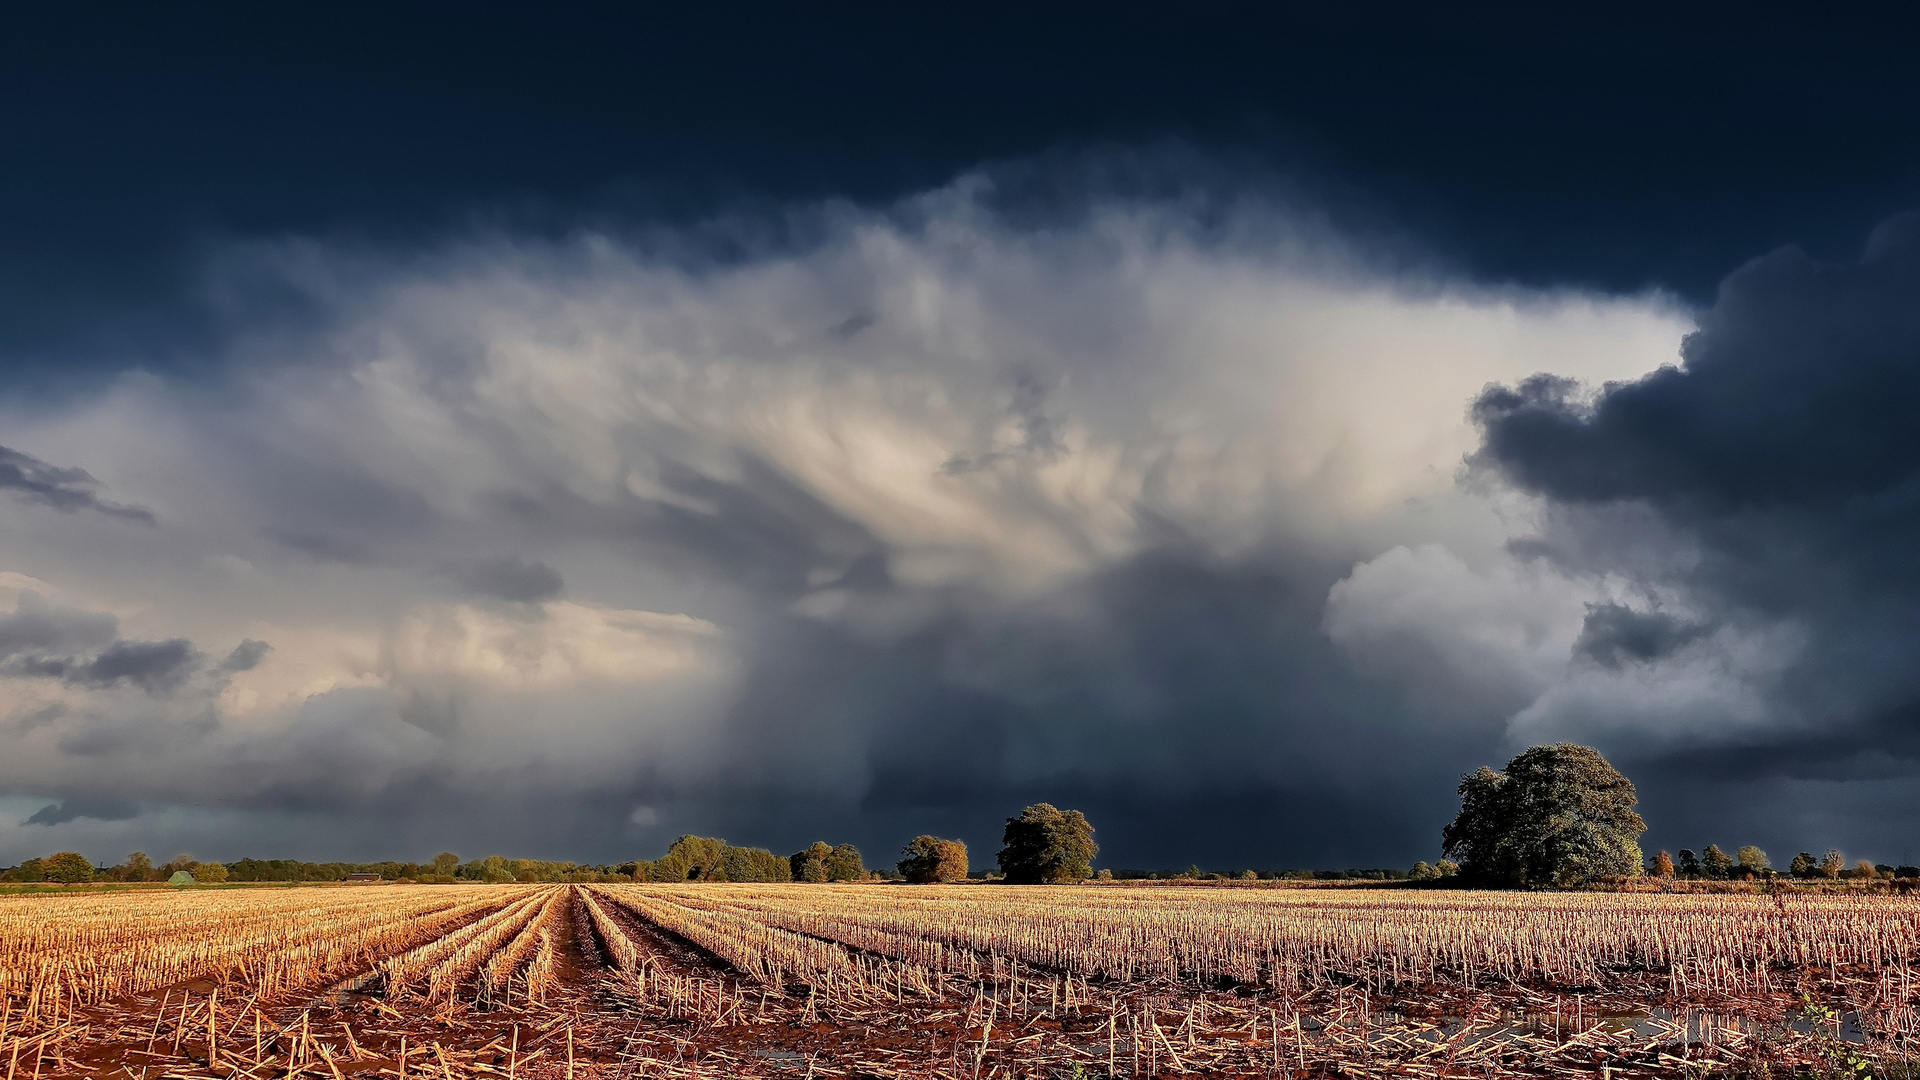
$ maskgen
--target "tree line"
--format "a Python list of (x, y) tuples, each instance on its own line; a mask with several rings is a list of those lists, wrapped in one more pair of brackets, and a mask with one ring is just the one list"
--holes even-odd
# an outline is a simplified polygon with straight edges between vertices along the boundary
[[(764, 848), (737, 848), (723, 840), (689, 835), (676, 839), (661, 859), (622, 864), (618, 870), (644, 881), (775, 882), (831, 883), (870, 880), (899, 880), (917, 884), (964, 881), (971, 877), (968, 850), (965, 842), (923, 834), (908, 842), (892, 869), (867, 870), (860, 851), (852, 844), (830, 845), (821, 840), (783, 859)], [(1093, 839), (1094, 828), (1082, 813), (1039, 802), (1006, 820), (1002, 848), (998, 854), (999, 880), (1017, 884), (1049, 884), (1088, 880), (1093, 874), (1091, 863), (1098, 849)]]
[(784, 858), (767, 849), (732, 846), (722, 839), (685, 835), (676, 839), (658, 860), (623, 863), (616, 869), (633, 881), (670, 882), (690, 881), (768, 883), (797, 881), (818, 883), (864, 881), (874, 877), (864, 865), (862, 854), (853, 844), (830, 845), (821, 840)]
[[(1850, 868), (1839, 850), (1798, 853), (1781, 872), (1757, 846), (1742, 846), (1730, 855), (1715, 845), (1644, 857), (1637, 841), (1646, 829), (1633, 784), (1592, 747), (1563, 744), (1529, 748), (1497, 771), (1484, 766), (1461, 779), (1461, 811), (1442, 831), (1442, 860), (1416, 863), (1411, 870), (1242, 871), (1099, 871), (1099, 879), (1456, 881), (1468, 886), (1514, 888), (1566, 887), (1643, 875), (1667, 879), (1734, 880), (1788, 877), (1803, 880), (1920, 877), (1920, 868), (1859, 862)], [(682, 835), (657, 859), (598, 865), (489, 856), (468, 861), (446, 851), (425, 862), (322, 863), (247, 858), (222, 865), (181, 855), (160, 866), (138, 851), (116, 866), (95, 866), (79, 853), (61, 852), (0, 871), (0, 882), (166, 881), (183, 872), (197, 883), (338, 881), (356, 873), (417, 882), (656, 882), (827, 883), (893, 880), (919, 884), (983, 879), (1014, 884), (1062, 884), (1094, 879), (1095, 829), (1082, 812), (1037, 802), (1006, 819), (995, 870), (973, 871), (965, 842), (925, 834), (911, 839), (892, 868), (868, 869), (857, 846), (818, 841), (785, 857), (764, 848), (735, 846), (720, 838)]]
[[(481, 882), (666, 882), (823, 883), (892, 880), (922, 883), (963, 881), (971, 877), (966, 843), (924, 834), (907, 843), (893, 869), (868, 870), (857, 846), (818, 841), (783, 858), (764, 848), (735, 846), (720, 838), (682, 835), (658, 859), (599, 865), (508, 858), (496, 855), (467, 861), (446, 851), (425, 862), (322, 863), (245, 858), (229, 863), (204, 862), (183, 854), (161, 866), (139, 851), (117, 866), (96, 866), (79, 853), (61, 852), (0, 871), (0, 881), (77, 883), (101, 881), (140, 882), (167, 881), (183, 871), (196, 883), (340, 881), (356, 874), (376, 874), (387, 880), (430, 883)], [(1038, 803), (1007, 819), (996, 879), (1018, 884), (1045, 884), (1081, 881), (1093, 876), (1091, 862), (1098, 850), (1090, 823), (1081, 812)]]
[(617, 866), (507, 858), (499, 855), (466, 861), (447, 851), (426, 862), (381, 861), (358, 863), (245, 858), (230, 863), (206, 862), (184, 854), (157, 866), (144, 852), (134, 852), (120, 865), (96, 866), (79, 853), (60, 852), (0, 871), (0, 883), (164, 882), (183, 871), (200, 884), (279, 882), (284, 883), (341, 881), (354, 874), (376, 874), (387, 880), (432, 883), (482, 882), (600, 882), (630, 880)]
[(1804, 851), (1794, 856), (1784, 871), (1774, 868), (1767, 854), (1755, 845), (1741, 846), (1731, 857), (1715, 844), (1708, 844), (1699, 854), (1690, 849), (1681, 849), (1675, 857), (1662, 849), (1648, 860), (1645, 870), (1649, 876), (1668, 879), (1722, 880), (1763, 880), (1784, 877), (1802, 880), (1869, 880), (1885, 878), (1920, 878), (1920, 867), (1907, 865), (1896, 866), (1860, 860), (1849, 868), (1847, 858), (1837, 849), (1828, 849), (1823, 857)]

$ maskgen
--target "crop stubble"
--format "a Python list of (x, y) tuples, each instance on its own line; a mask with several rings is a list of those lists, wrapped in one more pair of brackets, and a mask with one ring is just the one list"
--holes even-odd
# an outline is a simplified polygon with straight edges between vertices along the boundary
[[(1785, 1068), (1855, 1056), (1899, 1057), (1914, 1029), (1912, 965), (1920, 948), (1920, 901), (1892, 896), (1509, 894), (1438, 891), (692, 885), (463, 886), (110, 893), (0, 899), (0, 1066), (11, 1080), (34, 1076), (844, 1076), (929, 1077), (1387, 1075), (1687, 1075), (1715, 1068)], [(1858, 1042), (1838, 1041), (1836, 1027), (1782, 1022), (1810, 1004), (1860, 1030)]]

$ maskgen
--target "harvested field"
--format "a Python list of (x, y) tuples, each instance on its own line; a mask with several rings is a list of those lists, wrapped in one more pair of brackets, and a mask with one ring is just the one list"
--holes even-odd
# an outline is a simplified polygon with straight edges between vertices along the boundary
[(989, 1077), (1697, 1075), (1707, 1072), (1823, 1070), (1902, 1060), (1916, 1023), (1912, 966), (1920, 952), (1920, 901), (1900, 896), (1489, 894), (1446, 891), (1020, 887), (512, 885), (111, 893), (0, 898), (0, 1063), (9, 1077), (624, 1077), (740, 1076)]

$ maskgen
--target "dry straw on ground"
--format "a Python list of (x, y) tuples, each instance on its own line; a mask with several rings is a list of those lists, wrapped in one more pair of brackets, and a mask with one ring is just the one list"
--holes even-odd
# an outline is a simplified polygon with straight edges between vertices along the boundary
[(35, 1076), (220, 1077), (872, 1076), (895, 1077), (1698, 1075), (1701, 1071), (1826, 1069), (1900, 1060), (1914, 1027), (1912, 965), (1920, 948), (1920, 901), (1892, 896), (1497, 894), (1404, 890), (1271, 890), (842, 886), (634, 886), (325, 887), (0, 898), (0, 1065), (12, 1080)]

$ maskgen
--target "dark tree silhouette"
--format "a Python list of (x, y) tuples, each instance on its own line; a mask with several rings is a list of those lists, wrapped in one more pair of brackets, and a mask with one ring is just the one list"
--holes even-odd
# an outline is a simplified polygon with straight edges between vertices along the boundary
[(807, 848), (789, 857), (791, 878), (795, 881), (811, 883), (824, 883), (829, 880), (826, 862), (833, 849), (824, 842), (817, 841)]
[(1093, 839), (1094, 829), (1080, 811), (1060, 811), (1050, 804), (1040, 803), (1025, 808), (1018, 817), (1008, 818), (1003, 835), (1003, 848), (998, 854), (998, 862), (1004, 877), (1010, 884), (1050, 884), (1082, 881), (1091, 876), (1091, 861), (1098, 849)]
[(1701, 864), (1704, 875), (1714, 879), (1725, 879), (1731, 876), (1731, 871), (1734, 864), (1734, 860), (1715, 845), (1711, 844), (1701, 853)]
[(859, 881), (864, 879), (866, 875), (861, 854), (855, 846), (850, 844), (841, 844), (831, 849), (824, 860), (828, 881)]

